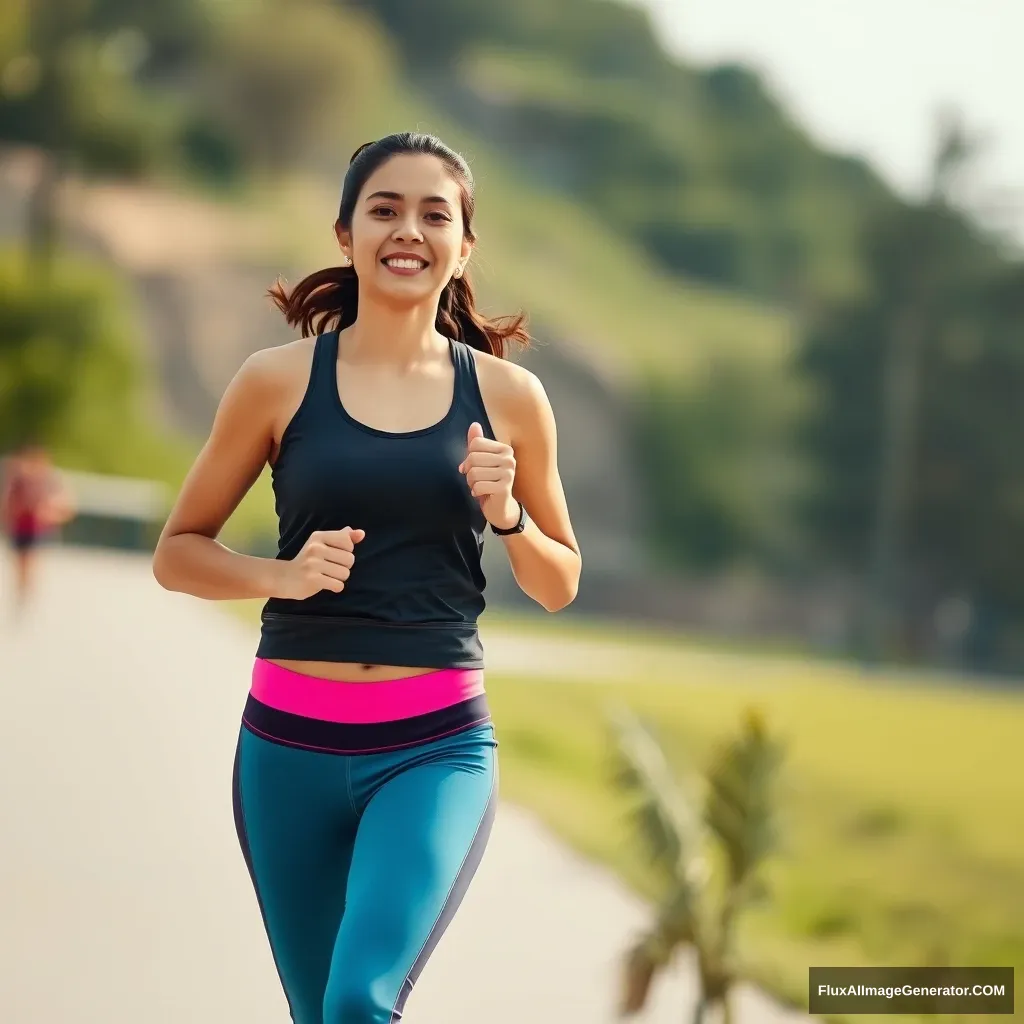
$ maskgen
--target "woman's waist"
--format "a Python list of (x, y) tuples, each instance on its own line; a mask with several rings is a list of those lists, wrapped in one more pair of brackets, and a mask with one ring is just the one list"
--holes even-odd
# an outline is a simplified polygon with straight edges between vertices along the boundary
[(367, 753), (412, 746), (490, 722), (482, 670), (465, 669), (442, 669), (372, 682), (328, 679), (282, 667), (267, 659), (257, 658), (253, 668), (252, 681), (243, 716), (243, 724), (258, 736), (296, 747), (340, 753)]
[(436, 667), (396, 665), (389, 664), (301, 659), (266, 658), (268, 662), (286, 670), (330, 681), (351, 684), (365, 684), (392, 681), (399, 678), (431, 673), (439, 671)]
[(425, 671), (411, 671), (398, 666), (396, 675), (369, 683), (359, 678), (341, 679), (321, 676), (309, 670), (301, 670), (276, 664), (274, 660), (257, 657), (253, 666), (251, 694), (264, 703), (284, 711), (337, 721), (356, 723), (405, 718), (449, 707), (484, 694), (484, 677), (482, 669), (432, 669)]

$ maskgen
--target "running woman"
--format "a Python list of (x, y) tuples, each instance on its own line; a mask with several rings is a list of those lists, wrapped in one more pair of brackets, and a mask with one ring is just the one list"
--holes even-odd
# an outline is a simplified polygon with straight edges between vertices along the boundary
[[(486, 532), (500, 536), (519, 587), (549, 612), (561, 610), (575, 598), (582, 564), (557, 468), (555, 421), (537, 377), (503, 358), (508, 344), (529, 342), (522, 316), (489, 321), (478, 311), (466, 271), (473, 249), (474, 185), (467, 162), (433, 136), (403, 132), (360, 147), (349, 164), (334, 230), (346, 265), (316, 272), (288, 291), (279, 281), (270, 294), (302, 339), (250, 355), (225, 391), (207, 442), (188, 475), (154, 554), (154, 574), (163, 587), (208, 599), (265, 598), (261, 634), (236, 746), (233, 789), (236, 828), (292, 1019), (297, 1024), (391, 1024), (400, 1020), (411, 989), (465, 894), (490, 834), (497, 792), (496, 741), (483, 682), (484, 656), (476, 622), (484, 608), (481, 554)], [(215, 538), (267, 462), (271, 467), (280, 534), (276, 559), (233, 553)]]
[(7, 457), (0, 480), (0, 520), (14, 556), (15, 580), (14, 597), (16, 614), (24, 611), (34, 588), (39, 548), (56, 528), (66, 523), (73, 516), (73, 504), (69, 490), (65, 487), (53, 466), (46, 448), (37, 443), (28, 443)]

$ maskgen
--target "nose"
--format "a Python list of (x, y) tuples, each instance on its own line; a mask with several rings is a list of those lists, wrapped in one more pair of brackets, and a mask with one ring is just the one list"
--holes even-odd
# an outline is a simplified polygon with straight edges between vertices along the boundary
[(423, 236), (419, 226), (417, 211), (408, 211), (405, 215), (396, 221), (392, 234), (393, 240), (397, 242), (423, 242)]

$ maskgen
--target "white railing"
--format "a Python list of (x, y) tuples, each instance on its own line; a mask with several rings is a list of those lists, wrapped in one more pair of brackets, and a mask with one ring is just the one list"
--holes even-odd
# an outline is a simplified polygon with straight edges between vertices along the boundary
[(63, 544), (132, 551), (147, 551), (153, 548), (173, 499), (170, 488), (158, 481), (59, 469), (61, 479), (70, 492), (74, 516), (56, 532)]
[(166, 515), (171, 499), (170, 489), (162, 482), (145, 479), (112, 476), (60, 469), (60, 476), (72, 494), (76, 515), (83, 515), (144, 520), (150, 522), (160, 520)]

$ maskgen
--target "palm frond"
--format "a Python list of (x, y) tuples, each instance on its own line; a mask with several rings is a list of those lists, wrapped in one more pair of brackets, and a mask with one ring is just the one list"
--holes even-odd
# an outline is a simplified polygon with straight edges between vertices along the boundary
[(613, 755), (613, 773), (616, 784), (632, 801), (631, 816), (650, 861), (665, 877), (674, 882), (688, 876), (702, 875), (703, 845), (703, 828), (693, 797), (674, 776), (661, 747), (652, 732), (628, 709), (620, 706), (610, 709), (609, 715), (616, 737)]
[(708, 774), (709, 791), (705, 812), (705, 822), (720, 842), (726, 857), (730, 882), (746, 891), (748, 881), (761, 864), (778, 847), (779, 835), (775, 789), (776, 778), (783, 759), (783, 745), (768, 735), (761, 713), (748, 711), (740, 734), (725, 745), (714, 760)]
[[(631, 814), (650, 860), (662, 873), (667, 888), (658, 903), (653, 929), (632, 946), (624, 959), (620, 1014), (627, 1017), (644, 1009), (655, 976), (679, 946), (691, 946), (696, 952), (700, 985), (693, 1021), (701, 1024), (708, 1009), (721, 1008), (727, 1022), (731, 1017), (728, 994), (738, 972), (733, 945), (734, 922), (742, 908), (768, 895), (757, 869), (778, 844), (775, 779), (783, 757), (782, 745), (768, 735), (761, 715), (748, 711), (739, 734), (722, 747), (707, 773), (707, 797), (702, 817), (686, 782), (675, 776), (654, 734), (628, 709), (619, 705), (608, 712), (617, 739), (613, 751), (616, 783), (632, 800)], [(720, 903), (713, 909), (708, 879), (710, 868), (704, 853), (706, 829), (719, 843), (725, 856), (727, 876)]]
[(673, 949), (682, 945), (699, 945), (707, 930), (702, 916), (706, 911), (704, 896), (707, 875), (680, 878), (657, 909), (656, 931), (664, 943)]

